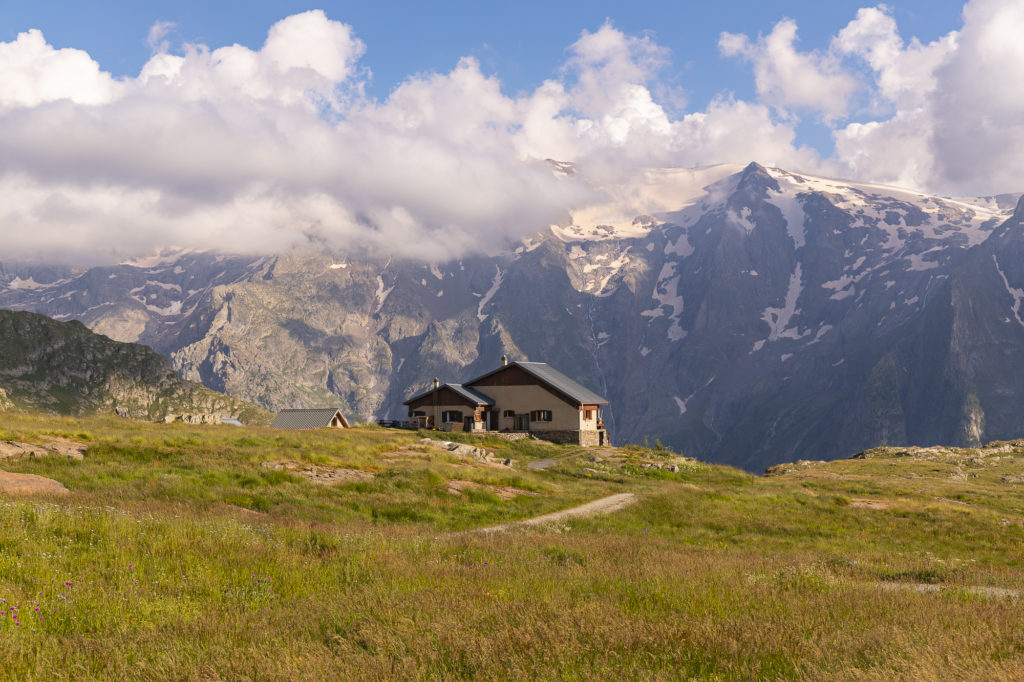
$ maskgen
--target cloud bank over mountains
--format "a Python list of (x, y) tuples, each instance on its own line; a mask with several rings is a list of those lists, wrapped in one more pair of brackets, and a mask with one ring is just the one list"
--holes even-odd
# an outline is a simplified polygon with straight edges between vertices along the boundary
[[(365, 96), (364, 46), (354, 28), (316, 11), (290, 16), (271, 26), (263, 47), (170, 45), (168, 24), (155, 24), (147, 39), (155, 52), (136, 77), (115, 79), (82, 50), (53, 48), (37, 29), (0, 44), (0, 219), (5, 256), (101, 262), (147, 253), (164, 245), (263, 254), (306, 245), (341, 250), (360, 247), (434, 260), (495, 247), (565, 219), (572, 208), (602, 201), (645, 168), (757, 162), (768, 165), (955, 194), (986, 194), (1024, 190), (1024, 95), (1016, 85), (1024, 81), (1024, 5), (1014, 0), (972, 0), (963, 8), (964, 26), (929, 44), (903, 38), (885, 6), (861, 9), (823, 51), (800, 51), (797, 22), (783, 18), (766, 36), (720, 34), (722, 58), (750, 62), (757, 98), (746, 102), (724, 91), (702, 110), (678, 112), (659, 98), (668, 52), (650, 37), (626, 35), (611, 24), (580, 35), (553, 76), (531, 92), (511, 95), (472, 58), (463, 58), (450, 72), (412, 75), (382, 101)], [(828, 158), (797, 141), (802, 121), (826, 126), (836, 147)], [(576, 175), (555, 174), (546, 158), (574, 163)]]

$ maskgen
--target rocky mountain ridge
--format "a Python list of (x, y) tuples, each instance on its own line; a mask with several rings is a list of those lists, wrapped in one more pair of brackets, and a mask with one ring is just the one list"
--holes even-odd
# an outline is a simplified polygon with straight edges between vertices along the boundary
[(638, 181), (629, 207), (606, 205), (575, 213), (571, 224), (544, 231), (501, 253), (438, 264), (390, 260), (351, 253), (291, 254), (260, 258), (188, 253), (78, 272), (34, 265), (0, 265), (0, 305), (76, 320), (118, 338), (143, 342), (171, 358), (180, 375), (272, 409), (342, 403), (355, 418), (400, 418), (402, 400), (437, 376), (454, 382), (492, 369), (500, 356), (546, 361), (611, 399), (605, 420), (618, 443), (655, 438), (690, 455), (758, 470), (781, 461), (836, 458), (888, 443), (969, 445), (1024, 433), (1024, 419), (1015, 408), (1024, 387), (1024, 312), (1024, 237), (1017, 197), (954, 200), (893, 188), (821, 178), (753, 165), (656, 172)]
[(268, 415), (264, 411), (243, 401), (223, 395), (177, 376), (166, 358), (143, 346), (117, 342), (89, 330), (79, 322), (58, 322), (41, 315), (25, 312), (0, 311), (0, 409), (20, 408), (71, 415), (110, 412), (129, 418), (166, 421), (215, 422), (222, 418), (234, 418), (250, 423), (266, 423)]

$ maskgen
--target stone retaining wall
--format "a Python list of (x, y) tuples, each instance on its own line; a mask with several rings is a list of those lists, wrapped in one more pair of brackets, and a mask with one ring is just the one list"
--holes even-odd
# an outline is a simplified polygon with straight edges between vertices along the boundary
[(541, 439), (557, 443), (582, 445), (580, 446), (591, 447), (602, 445), (610, 445), (610, 440), (605, 430), (552, 430), (548, 431), (532, 431), (531, 435)]
[(508, 441), (516, 441), (531, 438), (532, 434), (524, 432), (499, 432), (489, 431), (478, 434), (484, 436), (491, 438), (496, 438)]

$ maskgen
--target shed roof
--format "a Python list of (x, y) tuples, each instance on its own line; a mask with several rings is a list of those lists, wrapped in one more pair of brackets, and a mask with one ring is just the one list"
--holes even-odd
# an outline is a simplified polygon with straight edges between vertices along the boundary
[(427, 391), (414, 396), (403, 402), (406, 405), (446, 388), (451, 390), (461, 397), (474, 404), (480, 406), (494, 406), (494, 400), (475, 390), (460, 384), (454, 384), (446, 383), (435, 389), (431, 389)]
[(335, 416), (339, 417), (345, 428), (349, 428), (349, 424), (338, 408), (320, 408), (318, 409), (286, 409), (278, 413), (270, 425), (271, 428), (290, 429), (309, 429), (326, 427), (330, 425)]
[(516, 366), (581, 405), (589, 404), (594, 405), (609, 404), (606, 399), (543, 362), (528, 362), (516, 361), (481, 376), (467, 383), (471, 384), (505, 370), (509, 367)]

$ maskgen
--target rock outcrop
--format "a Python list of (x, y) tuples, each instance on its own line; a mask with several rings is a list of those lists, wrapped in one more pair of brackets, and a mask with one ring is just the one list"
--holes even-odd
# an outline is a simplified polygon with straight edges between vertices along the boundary
[(60, 496), (69, 494), (69, 490), (58, 481), (37, 475), (14, 473), (0, 471), (0, 495), (7, 496), (36, 495), (51, 495)]
[(223, 395), (177, 376), (166, 358), (141, 345), (117, 342), (91, 331), (79, 322), (59, 322), (35, 313), (0, 311), (0, 378), (10, 402), (25, 409), (73, 415), (101, 412), (110, 412), (126, 418), (162, 420), (167, 416), (180, 414), (203, 415), (203, 421), (214, 421), (220, 418), (234, 418), (250, 422), (267, 422), (269, 417), (266, 412), (239, 399)]
[(43, 442), (39, 444), (35, 444), (13, 441), (0, 441), (0, 460), (15, 460), (25, 458), (37, 458), (53, 456), (61, 456), (76, 460), (82, 460), (88, 448), (86, 444), (63, 438), (53, 437), (44, 437)]

